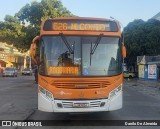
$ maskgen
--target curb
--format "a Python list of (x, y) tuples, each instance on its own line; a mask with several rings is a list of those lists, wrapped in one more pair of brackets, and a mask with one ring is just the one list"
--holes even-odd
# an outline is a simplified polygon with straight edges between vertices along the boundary
[(160, 80), (156, 81), (143, 80), (139, 80), (138, 78), (135, 79), (127, 81), (129, 80), (125, 80), (126, 83), (133, 83), (137, 85), (140, 84), (146, 86), (159, 86), (160, 88)]

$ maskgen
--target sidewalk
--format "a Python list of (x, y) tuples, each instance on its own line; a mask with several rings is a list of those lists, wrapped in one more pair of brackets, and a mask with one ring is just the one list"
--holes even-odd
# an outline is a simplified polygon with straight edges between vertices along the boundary
[(146, 81), (137, 79), (137, 82), (142, 84), (149, 85), (157, 85), (155, 86), (159, 85), (160, 87), (160, 80), (156, 81), (148, 81), (150, 80)]
[(140, 84), (153, 85), (159, 85), (160, 87), (160, 79), (157, 81), (152, 81), (148, 80), (144, 81), (146, 80), (141, 80), (137, 78), (134, 78), (130, 79), (124, 79), (124, 81), (132, 82), (133, 84), (133, 82), (139, 84), (140, 82)]

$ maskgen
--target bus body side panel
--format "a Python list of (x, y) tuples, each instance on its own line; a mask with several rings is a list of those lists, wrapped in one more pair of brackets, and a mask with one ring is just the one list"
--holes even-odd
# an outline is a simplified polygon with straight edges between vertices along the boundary
[(122, 92), (121, 92), (117, 94), (114, 98), (110, 99), (109, 105), (110, 103), (109, 107), (109, 111), (120, 109), (121, 109), (123, 104), (121, 103), (123, 102), (122, 99), (123, 101)]
[(47, 99), (46, 96), (45, 97), (42, 93), (38, 93), (38, 110), (46, 112), (53, 112), (52, 101)]

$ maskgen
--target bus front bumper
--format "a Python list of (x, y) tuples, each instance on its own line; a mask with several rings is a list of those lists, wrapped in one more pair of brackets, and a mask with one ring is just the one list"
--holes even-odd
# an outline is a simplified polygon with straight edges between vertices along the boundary
[(122, 108), (122, 91), (118, 93), (113, 97), (112, 98), (89, 100), (70, 100), (54, 99), (50, 99), (40, 92), (38, 94), (38, 108), (40, 111), (51, 112), (94, 112), (107, 111), (116, 110)]

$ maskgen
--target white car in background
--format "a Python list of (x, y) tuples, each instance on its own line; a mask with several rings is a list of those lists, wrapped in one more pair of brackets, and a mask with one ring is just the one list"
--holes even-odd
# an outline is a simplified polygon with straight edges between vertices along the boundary
[(16, 68), (10, 67), (6, 67), (4, 71), (3, 70), (3, 75), (1, 76), (5, 77), (9, 76), (10, 77), (17, 77), (17, 72)]
[(33, 73), (32, 69), (28, 68), (26, 68), (22, 71), (22, 75), (28, 75), (32, 76), (32, 71)]

